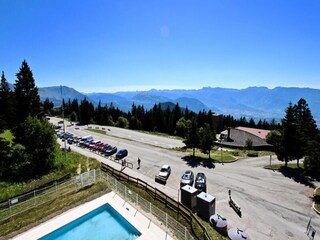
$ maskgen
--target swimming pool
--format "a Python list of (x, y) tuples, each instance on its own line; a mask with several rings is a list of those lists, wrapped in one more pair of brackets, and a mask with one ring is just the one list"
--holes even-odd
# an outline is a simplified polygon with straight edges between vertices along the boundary
[(138, 238), (142, 234), (136, 229), (127, 221), (115, 210), (108, 204), (105, 204), (100, 207), (71, 222), (68, 224), (58, 229), (39, 239), (40, 240), (69, 240), (73, 239), (82, 240), (95, 240), (128, 239), (133, 240)]

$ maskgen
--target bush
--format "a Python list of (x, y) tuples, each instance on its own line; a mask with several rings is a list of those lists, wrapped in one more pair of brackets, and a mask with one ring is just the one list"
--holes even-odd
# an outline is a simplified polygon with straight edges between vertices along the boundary
[(247, 154), (248, 157), (258, 157), (258, 152), (256, 151), (248, 151)]
[(240, 156), (240, 152), (238, 151), (233, 151), (231, 152), (233, 156)]

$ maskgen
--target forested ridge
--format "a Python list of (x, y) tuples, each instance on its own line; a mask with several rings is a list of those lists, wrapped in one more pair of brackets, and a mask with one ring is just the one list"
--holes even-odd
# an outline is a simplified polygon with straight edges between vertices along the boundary
[(21, 67), (17, 73), (13, 91), (11, 91), (4, 73), (2, 71), (0, 90), (0, 133), (9, 128), (14, 136), (14, 141), (11, 143), (0, 137), (0, 179), (26, 179), (29, 175), (38, 176), (60, 166), (55, 160), (56, 143), (55, 139), (54, 128), (45, 118), (46, 114), (60, 115), (80, 124), (94, 124), (114, 126), (131, 129), (165, 133), (182, 137), (187, 148), (199, 148), (205, 153), (210, 153), (216, 139), (216, 134), (227, 128), (240, 126), (272, 130), (268, 137), (268, 142), (273, 145), (278, 158), (286, 163), (296, 159), (298, 165), (301, 158), (305, 157), (304, 165), (306, 173), (316, 177), (320, 170), (319, 158), (320, 154), (320, 140), (319, 131), (306, 101), (302, 98), (295, 104), (290, 103), (285, 112), (285, 117), (278, 124), (274, 119), (269, 122), (264, 119), (255, 122), (252, 118), (248, 119), (244, 117), (237, 119), (230, 115), (218, 115), (209, 110), (196, 113), (186, 108), (180, 108), (178, 103), (173, 107), (162, 104), (156, 104), (150, 109), (146, 110), (143, 105), (132, 105), (131, 111), (124, 112), (111, 104), (103, 106), (100, 101), (96, 107), (85, 98), (79, 103), (77, 99), (63, 101), (61, 107), (57, 108), (47, 98), (42, 104), (41, 102), (32, 72), (27, 62), (23, 61)]

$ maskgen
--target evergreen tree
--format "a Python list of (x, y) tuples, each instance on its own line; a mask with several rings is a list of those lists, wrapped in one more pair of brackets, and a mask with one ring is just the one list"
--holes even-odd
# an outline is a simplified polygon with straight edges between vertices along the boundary
[(292, 161), (292, 160), (296, 159), (297, 153), (297, 131), (295, 122), (294, 109), (291, 103), (290, 103), (288, 108), (286, 110), (286, 114), (284, 118), (283, 120), (282, 118), (282, 135), (281, 144), (282, 148), (278, 150), (280, 150), (281, 151), (277, 153), (278, 159), (285, 162), (285, 167), (287, 167), (287, 165), (288, 161)]
[(24, 136), (21, 142), (22, 145), (25, 146), (25, 152), (26, 156), (25, 161), (29, 162), (28, 171), (34, 175), (39, 176), (49, 171), (54, 168), (56, 139), (55, 132), (53, 126), (47, 121), (43, 118), (39, 119), (36, 117), (30, 117), (30, 115), (22, 125), (23, 135)]
[(99, 101), (97, 108), (95, 110), (95, 123), (99, 125), (103, 124), (102, 123), (102, 112), (101, 101)]
[(0, 179), (6, 180), (10, 174), (9, 175), (10, 171), (11, 163), (10, 165), (11, 152), (10, 143), (1, 137), (0, 138)]
[(16, 104), (15, 106), (17, 115), (15, 116), (17, 128), (16, 134), (16, 138), (19, 139), (21, 138), (20, 132), (20, 124), (26, 120), (28, 116), (36, 116), (40, 111), (40, 98), (38, 92), (38, 88), (36, 87), (34, 77), (33, 79), (33, 74), (27, 62), (24, 60), (21, 67), (19, 71), (16, 75), (17, 79), (15, 83), (15, 89), (14, 89)]
[(85, 125), (90, 123), (92, 118), (93, 118), (94, 114), (94, 107), (92, 103), (90, 103), (85, 97), (85, 99), (81, 101), (81, 103), (79, 107), (79, 118), (80, 124), (84, 124)]
[(186, 140), (183, 142), (185, 143), (187, 148), (192, 148), (193, 152), (193, 156), (195, 156), (195, 147), (196, 149), (199, 145), (199, 136), (198, 132), (197, 123), (195, 118), (194, 117), (191, 121), (191, 126), (188, 130), (188, 132)]
[(50, 114), (54, 106), (52, 102), (53, 101), (48, 100), (50, 99), (48, 98), (47, 97), (43, 103), (43, 110), (44, 112), (49, 114), (49, 112)]
[(255, 122), (253, 118), (250, 118), (248, 125), (248, 127), (253, 128), (255, 128)]
[(314, 139), (314, 140), (309, 141), (307, 148), (305, 160), (304, 158), (304, 169), (306, 173), (307, 174), (318, 179), (320, 179), (320, 157), (319, 159), (320, 153), (320, 134), (318, 134)]
[(211, 159), (211, 158), (210, 154), (213, 146), (216, 139), (215, 137), (215, 133), (213, 132), (212, 131), (210, 126), (207, 122), (204, 127), (200, 129), (200, 142), (199, 146), (201, 150), (204, 154), (208, 154), (209, 155), (209, 159)]
[(72, 114), (72, 112), (75, 112), (78, 117), (79, 113), (79, 109), (78, 100), (77, 99), (73, 99), (71, 103), (71, 109), (70, 109)]
[(3, 129), (12, 128), (13, 110), (13, 100), (11, 91), (9, 87), (9, 85), (6, 79), (3, 71), (2, 71), (0, 87), (0, 132), (2, 128)]
[(296, 141), (296, 152), (297, 166), (299, 166), (299, 159), (300, 159), (306, 154), (308, 142), (312, 140), (314, 138), (317, 133), (317, 127), (307, 103), (306, 100), (301, 98), (298, 102), (294, 107), (294, 114), (296, 125), (297, 134)]

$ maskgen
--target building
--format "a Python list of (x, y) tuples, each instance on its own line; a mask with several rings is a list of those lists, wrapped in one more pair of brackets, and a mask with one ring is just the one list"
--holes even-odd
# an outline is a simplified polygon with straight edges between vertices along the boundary
[(242, 127), (237, 127), (235, 128), (229, 128), (226, 130), (220, 133), (220, 138), (217, 142), (217, 144), (219, 144), (225, 147), (236, 148), (242, 149), (246, 147), (246, 141), (249, 139), (253, 140), (252, 141), (252, 145), (254, 150), (270, 150), (272, 149), (272, 145), (268, 144), (266, 141), (267, 136), (270, 131), (271, 130), (258, 129), (254, 128)]

